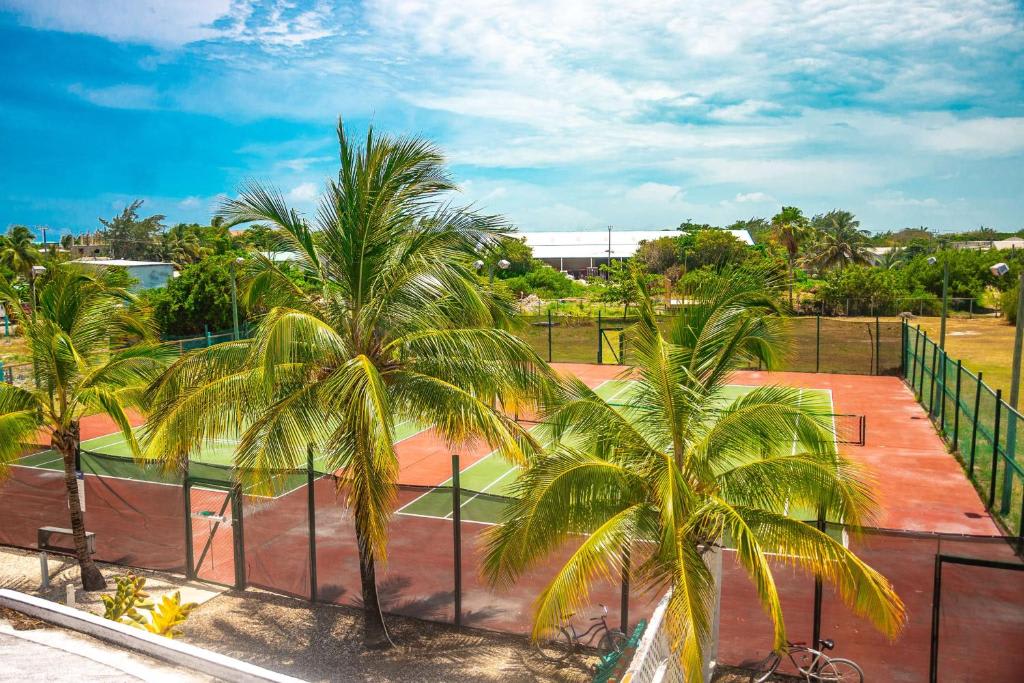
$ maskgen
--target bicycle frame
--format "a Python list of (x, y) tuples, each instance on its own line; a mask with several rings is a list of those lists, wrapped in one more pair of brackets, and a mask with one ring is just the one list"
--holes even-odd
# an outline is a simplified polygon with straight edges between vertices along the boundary
[[(821, 651), (815, 650), (811, 648), (802, 646), (790, 647), (787, 651), (787, 655), (796, 670), (809, 680), (820, 679), (819, 673), (823, 665), (829, 662), (830, 658)], [(805, 668), (799, 664), (794, 656), (797, 653), (804, 653), (811, 656), (812, 658)]]
[(583, 642), (583, 638), (589, 637), (585, 643), (588, 646), (592, 646), (593, 640), (599, 635), (610, 630), (607, 624), (605, 616), (591, 618), (595, 622), (591, 626), (581, 633), (578, 632), (573, 624), (566, 624), (572, 635), (574, 643), (578, 644)]

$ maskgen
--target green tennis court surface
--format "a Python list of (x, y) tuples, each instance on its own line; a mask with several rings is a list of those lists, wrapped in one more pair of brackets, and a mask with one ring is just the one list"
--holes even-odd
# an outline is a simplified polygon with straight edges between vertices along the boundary
[[(98, 475), (163, 483), (180, 484), (182, 475), (164, 470), (162, 463), (156, 461), (141, 463), (133, 460), (130, 447), (120, 433), (114, 433), (83, 441), (81, 445), (81, 463), (84, 472)], [(226, 482), (230, 479), (230, 472), (237, 441), (230, 439), (222, 439), (204, 445), (198, 454), (189, 459), (190, 476)], [(18, 460), (18, 465), (59, 471), (63, 469), (61, 454), (53, 450), (46, 450), (25, 456)], [(429, 428), (410, 420), (404, 420), (395, 425), (396, 444)], [(303, 475), (286, 477), (276, 488), (278, 496), (300, 486), (307, 480)], [(328, 472), (328, 467), (320, 457), (314, 460), (314, 468), (319, 472)]]
[[(460, 471), (460, 514), (462, 520), (491, 524), (498, 522), (506, 502), (499, 497), (510, 495), (512, 486), (518, 475), (518, 466), (508, 463), (496, 452), (492, 452)], [(453, 506), (451, 488), (453, 480), (449, 478), (440, 487), (449, 487), (427, 492), (398, 510), (399, 514), (441, 518), (451, 518)], [(625, 403), (635, 382), (624, 380), (611, 380), (599, 385), (594, 391), (609, 403)], [(801, 400), (821, 406), (832, 406), (831, 391), (804, 388), (801, 392)], [(756, 387), (733, 385), (723, 391), (723, 404), (747, 394)], [(795, 507), (786, 513), (795, 519), (811, 520), (816, 517), (815, 511), (799, 509)], [(537, 425), (530, 430), (542, 444), (548, 445), (551, 440), (544, 425)], [(798, 445), (795, 439), (792, 444), (785, 446), (795, 453)]]

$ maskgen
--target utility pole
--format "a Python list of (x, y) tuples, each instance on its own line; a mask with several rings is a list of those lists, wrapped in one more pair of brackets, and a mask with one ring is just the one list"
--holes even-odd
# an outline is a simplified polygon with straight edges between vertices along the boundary
[(610, 267), (612, 255), (612, 225), (607, 226), (608, 234), (607, 262), (607, 267), (606, 272), (605, 279), (608, 280), (610, 275)]

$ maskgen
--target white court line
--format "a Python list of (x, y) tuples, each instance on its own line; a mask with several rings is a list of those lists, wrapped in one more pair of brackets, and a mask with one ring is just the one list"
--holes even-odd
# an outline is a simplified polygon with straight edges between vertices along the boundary
[[(415, 514), (413, 513), (404, 513), (403, 511), (407, 508), (418, 502), (422, 498), (435, 492), (432, 490), (422, 494), (397, 510), (394, 514)], [(460, 476), (491, 457), (497, 453), (497, 449), (490, 452), (477, 461), (468, 466), (464, 469), (460, 470)], [(602, 387), (613, 381), (619, 380), (604, 380), (593, 389), (595, 392)], [(452, 477), (450, 477), (437, 487), (450, 486), (453, 480)], [(626, 380), (627, 384), (632, 380)], [(538, 425), (535, 428), (542, 426)]]
[[(492, 481), (464, 502), (460, 502), (460, 509), (463, 508), (482, 493), (484, 493), (490, 489), (496, 484), (519, 469), (519, 466), (513, 465), (497, 478)], [(605, 403), (609, 405), (625, 391), (628, 391), (632, 385), (632, 380), (626, 380), (625, 385), (612, 396), (605, 400)], [(493, 451), (480, 460), (488, 459), (497, 453), (497, 451)], [(548, 441), (542, 445), (546, 448), (551, 445), (554, 441)], [(445, 515), (446, 519), (452, 517), (453, 511)], [(544, 425), (537, 425), (538, 428)], [(604, 385), (603, 382), (599, 387)]]

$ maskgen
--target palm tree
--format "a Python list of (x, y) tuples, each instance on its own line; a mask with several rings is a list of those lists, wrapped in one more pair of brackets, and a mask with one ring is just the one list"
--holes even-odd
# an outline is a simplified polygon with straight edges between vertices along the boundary
[(899, 268), (905, 261), (905, 252), (903, 248), (899, 247), (891, 247), (889, 250), (874, 257), (874, 264), (882, 269), (889, 270)]
[(795, 264), (802, 243), (810, 235), (810, 229), (806, 218), (798, 207), (785, 206), (771, 219), (771, 230), (773, 238), (786, 250), (789, 270), (789, 307), (793, 308), (793, 293), (795, 277)]
[(842, 268), (848, 265), (870, 265), (873, 261), (866, 236), (859, 228), (859, 223), (849, 211), (834, 210), (814, 218), (813, 225), (818, 230), (805, 262), (820, 273), (835, 268)]
[(692, 304), (662, 333), (648, 297), (641, 297), (640, 321), (630, 331), (637, 367), (623, 376), (637, 381), (624, 407), (612, 407), (580, 381), (571, 378), (563, 380), (562, 397), (545, 415), (556, 444), (526, 469), (515, 485), (516, 500), (489, 536), (484, 572), (495, 584), (508, 584), (567, 541), (579, 542), (581, 532), (589, 533), (536, 600), (533, 635), (539, 639), (585, 603), (591, 582), (619, 574), (632, 558), (631, 581), (641, 588), (673, 590), (666, 612), (675, 647), (690, 681), (700, 680), (704, 649), (710, 634), (715, 581), (706, 561), (725, 538), (754, 583), (761, 602), (774, 622), (774, 650), (786, 646), (786, 629), (768, 555), (777, 554), (835, 584), (846, 601), (891, 636), (901, 629), (905, 610), (888, 581), (825, 533), (786, 514), (793, 510), (820, 510), (827, 518), (858, 526), (868, 520), (874, 503), (858, 467), (836, 452), (828, 409), (793, 389), (766, 385), (730, 402), (725, 391), (734, 371), (758, 359), (769, 369), (779, 360), (784, 340), (776, 300), (763, 290), (768, 273), (734, 272), (702, 282), (683, 297)]
[(0, 263), (16, 273), (28, 279), (31, 277), (32, 267), (40, 262), (42, 256), (35, 244), (35, 235), (25, 226), (17, 225), (11, 227), (8, 232), (5, 244), (0, 252)]
[(36, 315), (26, 318), (16, 304), (17, 294), (8, 282), (0, 278), (0, 297), (17, 316), (32, 359), (34, 387), (21, 387), (0, 383), (0, 469), (20, 455), (25, 444), (35, 443), (40, 430), (49, 435), (52, 446), (62, 457), (74, 543), (84, 588), (88, 591), (105, 589), (105, 580), (86, 550), (85, 529), (75, 470), (80, 441), (80, 419), (87, 414), (104, 413), (112, 419), (135, 454), (140, 454), (126, 410), (138, 406), (144, 389), (169, 362), (173, 351), (158, 344), (148, 319), (134, 306), (137, 302), (127, 291), (107, 286), (99, 275), (89, 274), (69, 264), (51, 266), (39, 291)]
[(305, 467), (307, 444), (316, 448), (326, 469), (338, 473), (355, 522), (364, 612), (364, 641), (368, 647), (386, 646), (388, 639), (377, 596), (376, 568), (387, 559), (388, 522), (395, 506), (398, 466), (393, 444), (395, 422), (407, 417), (431, 425), (451, 443), (478, 437), (519, 463), (540, 446), (500, 409), (533, 401), (550, 380), (550, 371), (527, 345), (495, 325), (511, 308), (474, 275), (473, 260), (498, 242), (502, 222), (448, 205), (444, 197), (455, 189), (437, 148), (421, 139), (382, 137), (369, 130), (360, 146), (338, 121), (341, 173), (327, 184), (312, 227), (275, 192), (251, 183), (221, 207), (228, 226), (258, 221), (274, 226), (309, 287), (301, 288), (269, 259), (255, 253), (245, 294), (249, 303), (267, 307), (252, 338), (210, 347), (181, 358), (151, 390), (154, 407), (149, 424), (148, 450), (177, 463), (207, 439), (239, 429), (235, 465), (260, 485), (272, 484), (274, 468)]

